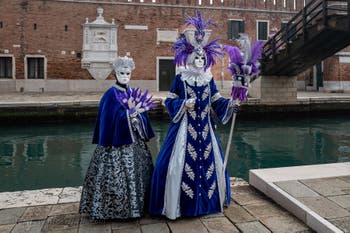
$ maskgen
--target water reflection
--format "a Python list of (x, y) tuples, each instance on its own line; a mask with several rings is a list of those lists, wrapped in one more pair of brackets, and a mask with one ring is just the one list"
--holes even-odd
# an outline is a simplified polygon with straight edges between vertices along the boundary
[[(350, 125), (349, 116), (335, 119), (329, 118), (291, 119), (280, 120), (248, 121), (238, 118), (231, 147), (230, 159), (228, 163), (229, 175), (248, 179), (248, 169), (300, 165), (350, 161)], [(56, 125), (33, 126), (27, 127), (0, 127), (0, 191), (9, 191), (81, 185), (95, 147), (91, 142), (93, 128), (92, 124)], [(156, 120), (152, 120), (156, 137), (148, 143), (154, 162), (164, 140), (169, 126), (168, 120)], [(217, 131), (224, 151), (227, 143), (227, 137), (229, 126), (218, 125)]]

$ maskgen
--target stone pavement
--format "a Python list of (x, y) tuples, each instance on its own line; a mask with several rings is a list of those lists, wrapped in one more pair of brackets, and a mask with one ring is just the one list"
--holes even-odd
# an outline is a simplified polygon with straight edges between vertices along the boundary
[(296, 216), (308, 225), (318, 232), (350, 232), (350, 162), (345, 163), (339, 163), (301, 166), (280, 168), (250, 170), (250, 183)]
[(337, 227), (345, 232), (350, 232), (350, 176), (339, 177), (316, 179), (305, 179), (294, 181), (275, 182), (277, 183), (275, 184), (302, 203)]
[(232, 192), (231, 190), (232, 203), (223, 213), (191, 218), (185, 218), (174, 220), (169, 220), (164, 217), (153, 217), (147, 216), (143, 218), (139, 219), (124, 221), (114, 221), (102, 222), (92, 221), (86, 216), (78, 214), (79, 202), (81, 187), (77, 188), (52, 189), (16, 192), (0, 193), (0, 233), (10, 232), (14, 233), (25, 232), (60, 232), (71, 233), (75, 232), (100, 233), (184, 233), (232, 233), (236, 232), (259, 233), (272, 232), (291, 233), (302, 232), (304, 233), (313, 231), (283, 208), (277, 205), (261, 193), (245, 183), (239, 180), (231, 178)]

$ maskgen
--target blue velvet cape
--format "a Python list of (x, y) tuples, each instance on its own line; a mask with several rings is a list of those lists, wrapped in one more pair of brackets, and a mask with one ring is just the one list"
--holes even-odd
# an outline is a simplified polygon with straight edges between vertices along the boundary
[[(97, 144), (103, 146), (112, 146), (117, 147), (133, 143), (132, 128), (130, 124), (129, 115), (128, 111), (119, 103), (115, 96), (115, 91), (118, 92), (124, 91), (122, 87), (116, 88), (116, 86), (111, 86), (104, 94), (100, 102), (99, 108), (97, 116), (93, 138), (92, 143)], [(148, 116), (146, 112), (137, 115), (140, 122), (142, 131), (145, 141), (155, 136), (149, 120)]]

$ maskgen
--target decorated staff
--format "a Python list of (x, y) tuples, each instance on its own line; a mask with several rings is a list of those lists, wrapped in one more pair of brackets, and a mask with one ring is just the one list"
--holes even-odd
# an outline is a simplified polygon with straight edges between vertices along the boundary
[[(239, 39), (238, 39), (241, 49), (235, 46), (224, 46), (224, 50), (228, 53), (230, 60), (230, 64), (228, 68), (231, 71), (233, 80), (232, 92), (231, 94), (232, 98), (238, 106), (242, 102), (247, 100), (248, 93), (248, 89), (253, 77), (259, 73), (259, 59), (261, 58), (263, 42), (259, 40), (252, 45), (249, 39), (245, 34), (241, 34)], [(234, 125), (235, 125), (236, 113), (234, 113), (232, 117), (232, 121), (230, 131), (229, 138), (226, 149), (223, 169), (226, 169), (232, 137)]]

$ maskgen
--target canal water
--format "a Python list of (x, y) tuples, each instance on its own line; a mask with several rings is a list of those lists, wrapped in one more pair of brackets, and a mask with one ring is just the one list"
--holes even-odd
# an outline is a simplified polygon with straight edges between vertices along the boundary
[[(240, 177), (247, 180), (249, 169), (278, 167), (328, 163), (350, 161), (350, 116), (307, 118), (294, 118), (274, 120), (249, 120), (241, 119), (238, 114), (228, 165), (230, 176)], [(90, 123), (80, 124), (36, 125), (32, 126), (0, 126), (0, 192), (71, 186), (81, 186), (95, 146), (91, 144), (91, 140), (94, 124)], [(165, 138), (168, 128), (168, 120), (162, 120), (152, 119), (156, 136), (149, 143), (154, 162)], [(217, 131), (223, 150), (226, 146), (229, 126), (224, 126), (219, 125)]]

